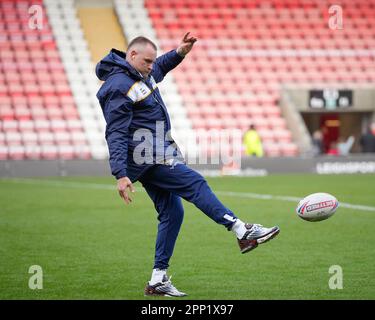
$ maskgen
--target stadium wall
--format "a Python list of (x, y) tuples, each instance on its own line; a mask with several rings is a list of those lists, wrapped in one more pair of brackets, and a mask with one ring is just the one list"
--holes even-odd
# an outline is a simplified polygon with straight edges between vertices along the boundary
[[(344, 174), (367, 173), (375, 173), (375, 154), (358, 154), (345, 157), (328, 157), (304, 158), (300, 157), (292, 158), (242, 158), (241, 172), (235, 175), (252, 176), (263, 176), (271, 174), (299, 173), (322, 174)], [(111, 176), (108, 161), (102, 160), (59, 160), (8, 160), (0, 161), (0, 178), (13, 177), (32, 177), (63, 176)], [(207, 176), (220, 176), (222, 171), (220, 165), (192, 165), (190, 166)]]

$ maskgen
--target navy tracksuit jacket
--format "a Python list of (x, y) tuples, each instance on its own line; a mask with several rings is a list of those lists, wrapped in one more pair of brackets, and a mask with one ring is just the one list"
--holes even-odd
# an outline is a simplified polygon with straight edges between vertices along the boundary
[(127, 176), (133, 182), (140, 181), (152, 200), (158, 213), (159, 221), (154, 268), (167, 269), (181, 225), (184, 213), (181, 198), (193, 203), (210, 218), (229, 229), (237, 217), (219, 201), (200, 174), (185, 165), (182, 154), (170, 135), (171, 124), (167, 109), (160, 94), (157, 83), (161, 82), (167, 73), (178, 65), (184, 59), (173, 50), (157, 58), (153, 65), (153, 70), (146, 80), (125, 60), (126, 53), (114, 49), (96, 65), (96, 73), (99, 79), (105, 81), (97, 94), (107, 124), (105, 133), (110, 155), (109, 161), (112, 173), (117, 179)]

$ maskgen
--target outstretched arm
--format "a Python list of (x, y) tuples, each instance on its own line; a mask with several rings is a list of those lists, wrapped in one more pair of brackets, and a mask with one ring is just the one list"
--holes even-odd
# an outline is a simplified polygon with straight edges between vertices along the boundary
[(162, 81), (164, 77), (167, 73), (173, 69), (182, 61), (186, 54), (190, 52), (194, 44), (198, 40), (194, 37), (189, 37), (190, 32), (187, 32), (179, 45), (176, 50), (171, 50), (173, 51), (168, 52), (157, 58), (154, 64), (153, 76), (157, 82)]

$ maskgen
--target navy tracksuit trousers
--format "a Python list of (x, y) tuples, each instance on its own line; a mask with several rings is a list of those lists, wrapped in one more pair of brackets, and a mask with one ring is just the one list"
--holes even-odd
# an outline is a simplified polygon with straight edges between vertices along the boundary
[(158, 217), (159, 223), (156, 244), (154, 268), (163, 269), (167, 269), (183, 219), (184, 211), (181, 199), (182, 198), (192, 203), (214, 221), (230, 229), (237, 217), (219, 201), (208, 185), (204, 177), (184, 164), (180, 163), (174, 166), (162, 165), (156, 165), (149, 169), (139, 180), (152, 200), (158, 213)]

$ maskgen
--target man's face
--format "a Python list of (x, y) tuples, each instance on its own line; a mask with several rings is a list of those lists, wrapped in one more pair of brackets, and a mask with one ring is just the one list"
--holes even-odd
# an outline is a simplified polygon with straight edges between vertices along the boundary
[(136, 46), (130, 50), (130, 63), (137, 71), (141, 73), (144, 78), (147, 78), (152, 70), (153, 64), (156, 59), (156, 51), (151, 45), (145, 44), (147, 45)]

